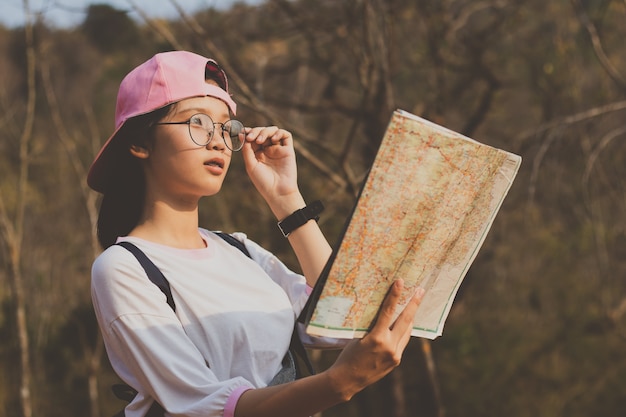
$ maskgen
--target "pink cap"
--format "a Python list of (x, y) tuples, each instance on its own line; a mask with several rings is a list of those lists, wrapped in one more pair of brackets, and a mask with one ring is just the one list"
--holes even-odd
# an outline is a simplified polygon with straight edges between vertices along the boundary
[[(142, 115), (187, 98), (205, 96), (215, 97), (226, 103), (232, 113), (236, 115), (236, 105), (228, 92), (228, 81), (224, 72), (215, 61), (190, 52), (182, 51), (175, 51), (157, 54), (130, 72), (122, 81), (118, 92), (115, 119), (116, 130), (103, 146), (91, 165), (87, 178), (88, 185), (96, 191), (103, 192), (106, 187), (108, 173), (115, 168), (116, 156), (112, 144), (122, 139), (118, 135), (121, 128), (128, 119), (137, 116)], [(217, 77), (219, 86), (206, 83), (206, 72)]]

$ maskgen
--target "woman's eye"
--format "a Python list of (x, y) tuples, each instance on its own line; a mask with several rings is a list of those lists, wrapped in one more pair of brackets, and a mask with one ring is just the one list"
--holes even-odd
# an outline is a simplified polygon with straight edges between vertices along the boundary
[(190, 124), (196, 126), (203, 126), (203, 123), (201, 118), (197, 116), (193, 116), (190, 120)]

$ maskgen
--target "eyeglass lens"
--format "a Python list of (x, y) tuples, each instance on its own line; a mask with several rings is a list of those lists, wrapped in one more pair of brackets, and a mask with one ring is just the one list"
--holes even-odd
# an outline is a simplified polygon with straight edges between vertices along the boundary
[(190, 120), (189, 127), (191, 139), (199, 146), (206, 146), (213, 139), (216, 125), (220, 129), (222, 138), (227, 147), (232, 151), (239, 151), (243, 146), (244, 126), (239, 120), (229, 120), (223, 123), (214, 122), (207, 114), (195, 114)]

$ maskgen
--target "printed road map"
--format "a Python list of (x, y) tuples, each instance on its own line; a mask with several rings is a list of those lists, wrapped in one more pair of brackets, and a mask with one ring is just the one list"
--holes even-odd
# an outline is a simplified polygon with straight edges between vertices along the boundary
[(415, 317), (412, 335), (432, 339), (440, 336), (457, 291), (477, 253), (517, 173), (521, 160), (519, 156), (480, 143), (406, 112), (399, 110), (394, 113), (333, 262), (330, 267), (325, 282), (307, 326), (307, 332), (313, 335), (346, 338), (363, 337), (371, 325), (392, 282), (399, 278), (404, 278), (406, 290), (402, 302), (403, 306), (419, 285), (426, 289), (426, 294)]

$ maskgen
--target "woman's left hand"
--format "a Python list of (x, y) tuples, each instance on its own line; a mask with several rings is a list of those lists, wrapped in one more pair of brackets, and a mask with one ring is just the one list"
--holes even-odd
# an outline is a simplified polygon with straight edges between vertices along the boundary
[(272, 206), (272, 201), (298, 193), (297, 178), (297, 172), (293, 139), (291, 133), (275, 126), (263, 127), (245, 128), (246, 138), (242, 153), (247, 173), (255, 186), (268, 203)]
[[(293, 139), (291, 133), (275, 126), (265, 127), (246, 128), (246, 141), (242, 149), (242, 153), (247, 173), (256, 188), (266, 201), (277, 220), (281, 221), (296, 211), (306, 206), (305, 200), (298, 189), (296, 160)], [(289, 235), (289, 241), (297, 257), (308, 284), (313, 288), (332, 251), (330, 246), (316, 222), (311, 221), (298, 228)]]

